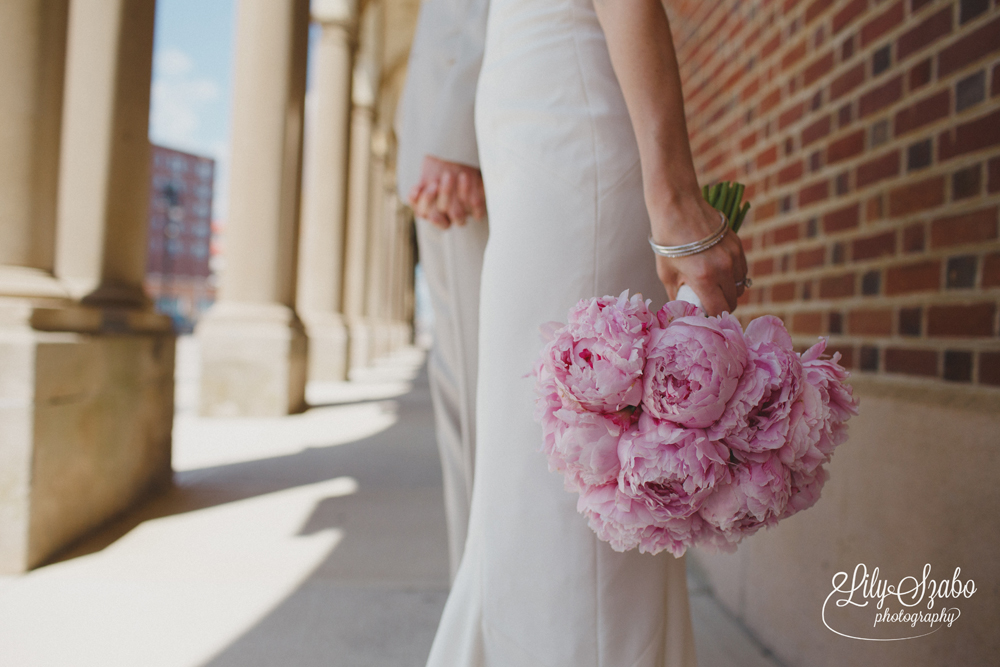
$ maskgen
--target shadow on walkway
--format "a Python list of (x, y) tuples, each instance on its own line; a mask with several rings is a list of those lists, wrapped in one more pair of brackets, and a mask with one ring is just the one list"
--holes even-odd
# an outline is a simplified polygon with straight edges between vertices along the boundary
[(321, 500), (300, 531), (303, 536), (330, 529), (342, 531), (343, 539), (298, 588), (259, 623), (208, 663), (211, 667), (270, 665), (418, 666), (424, 664), (447, 593), (447, 558), (440, 474), (425, 368), (415, 381), (413, 390), (398, 400), (398, 421), (393, 427), (365, 440), (324, 450), (307, 450), (283, 467), (260, 461), (268, 470), (252, 470), (270, 485), (284, 485), (300, 479), (293, 471), (304, 473), (309, 481), (347, 475), (358, 481), (357, 493)]
[(263, 618), (205, 664), (215, 666), (329, 665), (395, 667), (423, 665), (448, 591), (448, 567), (440, 466), (435, 441), (426, 367), (422, 367), (409, 392), (394, 399), (337, 402), (317, 409), (369, 403), (394, 414), (396, 422), (386, 430), (353, 442), (314, 447), (285, 455), (200, 468), (176, 473), (174, 487), (65, 553), (60, 562), (101, 551), (143, 523), (331, 480), (345, 479), (349, 493), (319, 500), (297, 535), (306, 536), (330, 530), (339, 537), (327, 557)]

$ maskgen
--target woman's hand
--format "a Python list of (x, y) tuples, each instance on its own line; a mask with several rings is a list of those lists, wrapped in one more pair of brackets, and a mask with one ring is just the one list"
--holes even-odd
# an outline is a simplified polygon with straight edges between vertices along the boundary
[[(745, 290), (743, 283), (747, 276), (747, 265), (741, 242), (735, 233), (727, 231), (721, 242), (703, 252), (683, 258), (656, 257), (657, 273), (671, 300), (675, 299), (680, 286), (686, 284), (699, 296), (707, 315), (716, 315), (724, 311), (734, 312), (738, 298)], [(678, 245), (700, 240), (716, 232), (721, 224), (720, 214), (697, 193), (660, 207), (651, 201), (653, 241), (662, 245)]]

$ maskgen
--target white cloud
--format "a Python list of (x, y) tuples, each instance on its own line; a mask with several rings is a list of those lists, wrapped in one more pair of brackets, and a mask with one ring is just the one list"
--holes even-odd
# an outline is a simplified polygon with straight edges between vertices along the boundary
[(193, 152), (204, 152), (206, 147), (199, 142), (197, 133), (201, 126), (201, 114), (208, 105), (216, 101), (220, 95), (220, 86), (210, 78), (198, 76), (195, 72), (193, 58), (177, 48), (166, 48), (157, 53), (154, 62), (150, 125), (150, 138), (155, 143)]
[(178, 49), (169, 47), (155, 53), (154, 69), (158, 75), (165, 76), (181, 76), (190, 72), (194, 67), (194, 61), (188, 54)]

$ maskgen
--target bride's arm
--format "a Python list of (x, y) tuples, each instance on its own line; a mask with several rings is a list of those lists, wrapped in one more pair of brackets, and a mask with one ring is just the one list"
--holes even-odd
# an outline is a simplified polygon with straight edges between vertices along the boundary
[[(700, 240), (716, 231), (720, 223), (719, 214), (703, 199), (694, 168), (687, 133), (679, 71), (667, 16), (660, 0), (595, 0), (595, 8), (606, 38), (613, 67), (622, 89), (639, 146), (646, 204), (650, 215), (652, 239), (660, 245), (678, 245)], [(708, 315), (735, 309), (737, 296), (743, 291), (734, 284), (744, 279), (747, 271), (741, 243), (734, 233), (728, 232), (721, 243), (700, 254), (678, 259), (657, 258), (658, 273), (671, 298), (675, 298), (679, 285), (688, 284), (698, 294)]]

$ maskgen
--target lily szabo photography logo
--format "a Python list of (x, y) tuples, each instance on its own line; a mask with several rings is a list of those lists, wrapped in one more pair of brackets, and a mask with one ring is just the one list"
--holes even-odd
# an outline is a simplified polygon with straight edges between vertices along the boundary
[(961, 618), (960, 602), (973, 596), (977, 590), (974, 580), (961, 580), (961, 569), (956, 567), (950, 578), (933, 578), (931, 564), (925, 564), (921, 577), (905, 576), (896, 583), (882, 577), (877, 566), (869, 573), (866, 564), (858, 564), (851, 575), (843, 571), (835, 574), (832, 580), (833, 589), (824, 601), (822, 617), (824, 625), (832, 632), (848, 638), (867, 641), (899, 641), (924, 637), (945, 628), (949, 628)]

